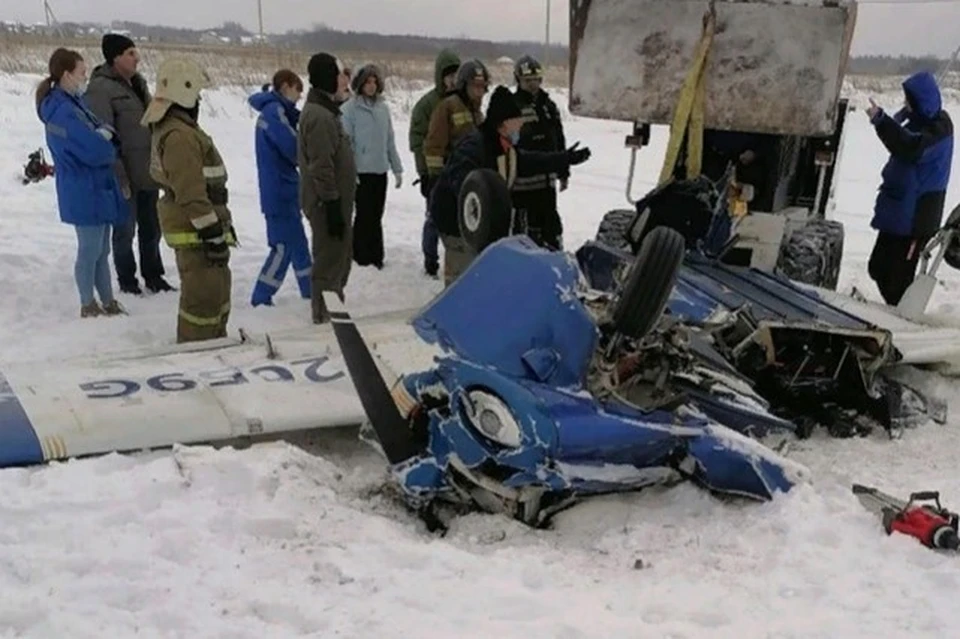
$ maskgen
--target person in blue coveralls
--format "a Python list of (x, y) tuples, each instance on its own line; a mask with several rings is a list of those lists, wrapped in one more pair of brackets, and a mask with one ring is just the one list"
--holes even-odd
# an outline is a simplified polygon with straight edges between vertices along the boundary
[[(99, 120), (82, 100), (88, 78), (85, 63), (79, 52), (58, 47), (49, 60), (49, 75), (38, 84), (35, 97), (38, 116), (45, 125), (47, 143), (54, 161), (57, 199), (61, 221), (75, 227), (78, 243), (74, 274), (81, 304), (80, 315), (84, 318), (106, 315), (120, 315), (126, 313), (114, 297), (109, 260), (112, 226), (128, 216), (127, 204), (114, 169), (118, 157), (116, 132)], [(101, 303), (94, 297), (95, 290)]]
[(926, 71), (912, 75), (903, 82), (906, 105), (891, 117), (871, 99), (871, 107), (866, 111), (879, 138), (891, 155), (882, 171), (882, 180), (876, 200), (871, 226), (879, 232), (869, 261), (868, 271), (888, 305), (897, 305), (914, 278), (919, 259), (925, 246), (940, 229), (947, 187), (951, 172), (954, 139), (952, 120), (942, 106), (941, 94), (935, 77)]
[(303, 299), (311, 299), (311, 256), (299, 206), (299, 176), (297, 164), (297, 128), (300, 112), (296, 105), (303, 92), (302, 79), (290, 69), (281, 69), (273, 76), (272, 84), (264, 85), (263, 90), (249, 97), (249, 105), (260, 113), (256, 122), (255, 143), (261, 210), (265, 217), (270, 251), (254, 287), (251, 300), (252, 306), (273, 305), (273, 297), (280, 287), (291, 264)]

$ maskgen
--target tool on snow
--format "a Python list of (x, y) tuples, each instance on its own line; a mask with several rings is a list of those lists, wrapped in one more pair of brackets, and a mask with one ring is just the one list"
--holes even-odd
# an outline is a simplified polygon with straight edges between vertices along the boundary
[[(940, 504), (938, 491), (927, 491), (912, 493), (907, 502), (882, 492), (875, 488), (854, 484), (851, 489), (864, 507), (880, 517), (887, 534), (897, 532), (914, 537), (927, 547), (935, 549), (960, 550), (960, 538), (958, 534), (959, 515), (944, 508)], [(918, 502), (933, 502), (933, 504), (922, 504)]]
[[(925, 312), (928, 304), (939, 281), (935, 275), (942, 261), (954, 268), (960, 268), (960, 204), (950, 213), (946, 222), (937, 234), (926, 246), (916, 248), (921, 251), (918, 272), (913, 282), (909, 285), (897, 306), (897, 311), (907, 319), (918, 320)], [(938, 252), (934, 258), (934, 251)]]
[(31, 182), (39, 182), (46, 178), (54, 174), (54, 167), (46, 162), (43, 149), (39, 148), (28, 156), (28, 161), (24, 166), (22, 182), (25, 185)]

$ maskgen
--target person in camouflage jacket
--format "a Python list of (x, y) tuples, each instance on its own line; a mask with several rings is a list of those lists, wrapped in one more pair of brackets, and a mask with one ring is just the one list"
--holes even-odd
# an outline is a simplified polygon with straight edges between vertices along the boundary
[[(421, 97), (415, 105), (412, 112), (409, 133), (409, 146), (414, 155), (421, 193), (428, 204), (432, 181), (428, 172), (423, 150), (424, 143), (429, 130), (430, 120), (435, 109), (444, 98), (455, 92), (456, 75), (460, 65), (460, 58), (456, 53), (448, 49), (443, 49), (436, 58), (434, 68), (435, 86)], [(423, 226), (421, 244), (424, 260), (424, 269), (429, 276), (436, 277), (439, 269), (439, 234), (427, 210)]]

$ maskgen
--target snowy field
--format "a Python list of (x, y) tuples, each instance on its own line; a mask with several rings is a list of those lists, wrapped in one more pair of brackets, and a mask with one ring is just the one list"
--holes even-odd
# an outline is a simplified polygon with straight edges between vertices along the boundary
[[(959, 508), (960, 394), (952, 381), (913, 371), (910, 378), (951, 400), (948, 426), (924, 425), (891, 442), (882, 435), (844, 441), (818, 436), (795, 446), (790, 455), (814, 470), (815, 482), (767, 505), (725, 505), (690, 485), (594, 501), (559, 515), (554, 530), (534, 531), (500, 517), (475, 515), (459, 520), (445, 539), (432, 538), (383, 491), (383, 465), (350, 429), (240, 450), (187, 447), (135, 456), (115, 455), (0, 473), (0, 637), (517, 637), (768, 638), (953, 637), (960, 613), (953, 599), (960, 580), (954, 563), (903, 537), (887, 537), (849, 492), (853, 480), (894, 492), (939, 488), (947, 505)], [(45, 143), (33, 106), (32, 76), (0, 76), (0, 275), (5, 299), (0, 312), (0, 361), (53, 366), (64, 358), (174, 342), (176, 294), (122, 299), (130, 316), (81, 321), (72, 275), (75, 245), (73, 229), (58, 222), (53, 181), (23, 187), (16, 179), (28, 153)], [(235, 252), (232, 331), (308, 327), (311, 316), (290, 275), (273, 308), (250, 308), (249, 294), (266, 253), (264, 225), (257, 206), (252, 117), (244, 89), (219, 89), (205, 94), (201, 123), (213, 136), (227, 163), (232, 209), (243, 246)], [(431, 299), (442, 285), (421, 275), (420, 232), (424, 209), (405, 142), (409, 107), (416, 96), (391, 94), (406, 173), (403, 189), (389, 191), (385, 222), (387, 265), (383, 271), (354, 267), (347, 294), (357, 315), (414, 307)], [(590, 239), (603, 212), (623, 205), (629, 155), (622, 146), (629, 124), (567, 118), (567, 138), (593, 148), (593, 159), (574, 170), (570, 189), (559, 197), (568, 248)], [(861, 110), (850, 114), (834, 214), (847, 228), (841, 290), (856, 287), (879, 300), (865, 269), (873, 238), (869, 214), (885, 153)], [(654, 186), (667, 133), (657, 128), (652, 146), (642, 152), (636, 194)], [(946, 271), (947, 287), (939, 287), (931, 307), (943, 315), (960, 314), (956, 293), (960, 278)], [(901, 103), (900, 95), (888, 94), (877, 99), (891, 110)], [(948, 205), (960, 200), (960, 180), (952, 181)], [(176, 284), (173, 255), (164, 247), (168, 273)]]

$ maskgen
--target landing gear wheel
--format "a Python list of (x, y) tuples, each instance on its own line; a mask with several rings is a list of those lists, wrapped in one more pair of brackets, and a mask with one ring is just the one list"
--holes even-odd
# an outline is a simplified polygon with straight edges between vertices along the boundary
[(467, 244), (479, 255), (486, 247), (510, 234), (513, 206), (509, 189), (505, 181), (496, 171), (489, 169), (475, 169), (467, 175), (460, 190), (458, 200), (458, 222), (461, 234)]
[(656, 227), (644, 238), (613, 311), (613, 320), (615, 331), (629, 338), (640, 339), (652, 330), (659, 320), (674, 287), (685, 252), (685, 242), (683, 236), (675, 230), (665, 227)]
[(842, 224), (833, 220), (814, 219), (807, 222), (805, 226), (793, 232), (784, 242), (779, 255), (776, 271), (791, 280), (835, 291), (838, 283), (844, 243), (844, 229)]
[(604, 215), (599, 225), (595, 238), (596, 242), (613, 248), (630, 252), (631, 247), (625, 235), (636, 214), (634, 209), (614, 209)]

